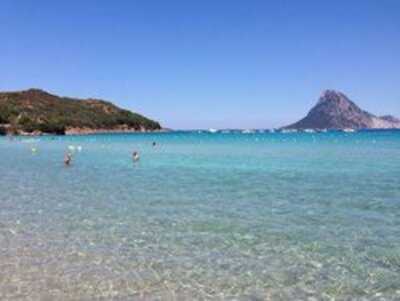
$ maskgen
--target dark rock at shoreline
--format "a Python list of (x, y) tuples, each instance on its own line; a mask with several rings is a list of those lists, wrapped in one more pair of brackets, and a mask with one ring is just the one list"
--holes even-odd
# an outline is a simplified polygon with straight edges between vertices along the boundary
[(2, 126), (0, 126), (0, 136), (5, 136), (7, 134), (7, 130), (6, 127)]

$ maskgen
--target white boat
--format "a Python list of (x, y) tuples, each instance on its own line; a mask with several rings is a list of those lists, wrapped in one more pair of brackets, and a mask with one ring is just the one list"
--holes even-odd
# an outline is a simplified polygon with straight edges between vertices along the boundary
[(216, 133), (219, 131), (217, 129), (211, 128), (208, 130), (210, 133)]
[(241, 132), (244, 134), (250, 134), (256, 132), (254, 130), (246, 129)]
[(342, 130), (344, 131), (342, 132), (350, 133), (355, 132), (355, 130), (351, 128), (346, 128)]
[(281, 133), (295, 133), (298, 131), (295, 129), (285, 129), (281, 130)]

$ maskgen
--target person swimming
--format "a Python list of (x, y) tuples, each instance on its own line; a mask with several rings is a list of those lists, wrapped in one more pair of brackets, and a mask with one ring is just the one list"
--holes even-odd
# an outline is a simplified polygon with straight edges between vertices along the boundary
[(152, 143), (153, 148), (154, 147), (156, 146), (156, 142), (154, 140)]
[(139, 161), (140, 157), (139, 158), (139, 153), (136, 151), (134, 151), (132, 155), (132, 158), (134, 162), (135, 162)]
[(68, 166), (70, 165), (72, 161), (72, 157), (71, 153), (67, 152), (65, 155), (64, 159), (64, 163), (67, 167)]

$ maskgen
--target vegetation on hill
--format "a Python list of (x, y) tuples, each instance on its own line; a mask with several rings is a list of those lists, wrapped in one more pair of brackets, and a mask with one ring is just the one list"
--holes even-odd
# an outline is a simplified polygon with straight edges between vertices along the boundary
[[(95, 99), (89, 99), (83, 100), (58, 96), (50, 94), (44, 91), (35, 89), (17, 92), (6, 92), (0, 93), (0, 124), (8, 124), (7, 131), (12, 131), (17, 133), (24, 132), (28, 133), (37, 132), (57, 134), (63, 134), (69, 129), (73, 128), (111, 130), (125, 129), (134, 130), (156, 130), (161, 129), (160, 124), (141, 115), (127, 110), (121, 109), (109, 102)], [(1, 131), (5, 132), (5, 127)]]

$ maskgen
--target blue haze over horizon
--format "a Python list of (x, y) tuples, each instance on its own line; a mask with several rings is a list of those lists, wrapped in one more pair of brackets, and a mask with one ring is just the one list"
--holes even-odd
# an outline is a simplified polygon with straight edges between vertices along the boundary
[(163, 126), (173, 128), (262, 128), (282, 126), (295, 121), (304, 116), (317, 100), (323, 89), (335, 89), (343, 92), (364, 109), (378, 115), (391, 114), (400, 117), (400, 2), (395, 0), (315, 1), (117, 1), (61, 1), (5, 0), (0, 3), (0, 91), (20, 90), (35, 87), (60, 95), (84, 98), (92, 97), (110, 100), (122, 107), (136, 111), (161, 122)]

